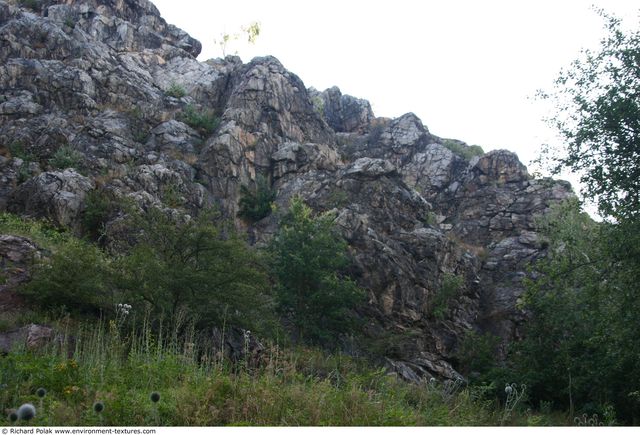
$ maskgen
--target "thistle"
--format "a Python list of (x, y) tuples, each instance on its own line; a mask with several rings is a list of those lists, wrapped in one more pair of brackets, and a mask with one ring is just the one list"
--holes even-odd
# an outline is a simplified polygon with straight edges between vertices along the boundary
[(150, 394), (149, 398), (153, 404), (153, 412), (152, 412), (156, 427), (160, 425), (160, 423), (158, 410), (158, 406), (157, 404), (160, 400), (160, 393), (155, 391)]
[(152, 402), (155, 403), (159, 402), (160, 398), (160, 394), (157, 392), (152, 392), (149, 397)]
[(104, 409), (104, 405), (103, 402), (97, 401), (99, 402), (95, 402), (93, 406), (93, 409), (96, 414), (98, 414), (99, 419), (101, 426), (103, 423), (103, 419), (102, 414), (101, 414)]
[(32, 404), (28, 403), (20, 406), (17, 411), (17, 415), (19, 419), (23, 420), (28, 421), (35, 417), (36, 413), (36, 409)]
[(507, 383), (505, 387), (505, 392), (507, 396), (503, 415), (501, 419), (501, 426), (511, 417), (512, 412), (516, 406), (521, 400), (525, 394), (526, 389), (526, 385), (522, 384), (519, 392), (518, 387), (516, 383), (509, 384)]

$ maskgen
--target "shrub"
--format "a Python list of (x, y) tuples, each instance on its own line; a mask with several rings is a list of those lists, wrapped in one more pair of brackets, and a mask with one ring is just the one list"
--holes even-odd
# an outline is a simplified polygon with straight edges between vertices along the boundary
[(19, 158), (27, 162), (36, 160), (36, 156), (34, 154), (27, 150), (23, 143), (19, 141), (13, 142), (8, 145), (8, 149), (11, 157), (15, 158)]
[(97, 247), (81, 240), (73, 238), (69, 238), (55, 249), (51, 256), (42, 260), (37, 264), (31, 281), (20, 288), (20, 293), (26, 296), (26, 300), (47, 309), (63, 306), (68, 312), (87, 313), (98, 313), (104, 310), (110, 310), (114, 302), (113, 271), (111, 263), (105, 254)]
[(435, 293), (431, 307), (431, 313), (436, 319), (443, 320), (448, 315), (451, 303), (454, 299), (458, 297), (460, 291), (463, 285), (463, 277), (451, 274), (445, 274), (442, 285), (439, 290)]
[(83, 159), (83, 155), (68, 145), (64, 145), (59, 148), (54, 154), (50, 160), (49, 158), (49, 163), (53, 168), (62, 170), (69, 168), (78, 168), (81, 163)]
[(85, 208), (82, 214), (81, 220), (84, 234), (88, 236), (93, 240), (99, 241), (104, 234), (105, 226), (111, 218), (115, 216), (119, 210), (127, 209), (129, 205), (127, 201), (115, 197), (111, 192), (101, 189), (97, 189), (89, 192), (86, 197), (85, 202)]
[(496, 353), (500, 338), (489, 333), (480, 334), (474, 331), (468, 331), (461, 340), (455, 355), (459, 363), (458, 369), (463, 375), (467, 376), (470, 382), (479, 383), (488, 383), (493, 380), (491, 371), (497, 367), (496, 358)]
[(139, 230), (129, 252), (118, 260), (117, 265), (121, 272), (119, 285), (125, 292), (125, 299), (138, 304), (149, 303), (155, 315), (175, 315), (182, 309), (198, 320), (198, 326), (222, 325), (226, 323), (254, 330), (267, 330), (272, 326), (273, 312), (265, 270), (257, 253), (229, 229), (216, 222), (214, 213), (203, 213), (197, 218), (179, 222), (157, 209), (151, 209), (144, 214), (133, 217), (130, 226)]
[(240, 210), (238, 213), (239, 216), (251, 222), (256, 222), (267, 216), (271, 213), (276, 194), (275, 190), (271, 188), (266, 178), (262, 176), (257, 176), (254, 189), (250, 190), (247, 186), (241, 186), (241, 198), (239, 202)]
[(185, 96), (186, 92), (185, 88), (181, 85), (176, 83), (177, 82), (172, 82), (165, 92), (166, 95), (172, 97), (177, 98), (181, 98)]
[(206, 135), (210, 135), (215, 131), (219, 124), (219, 120), (211, 110), (197, 110), (193, 105), (187, 105), (180, 116), (180, 120), (196, 130), (200, 133)]
[(476, 156), (480, 156), (484, 154), (482, 147), (475, 145), (470, 146), (463, 143), (463, 142), (451, 139), (445, 139), (442, 144), (442, 145), (463, 158), (468, 161), (472, 158)]

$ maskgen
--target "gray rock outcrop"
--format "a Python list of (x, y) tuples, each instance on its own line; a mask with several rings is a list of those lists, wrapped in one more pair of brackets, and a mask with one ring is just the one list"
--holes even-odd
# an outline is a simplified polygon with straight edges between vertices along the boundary
[[(191, 214), (215, 205), (258, 245), (266, 243), (277, 228), (279, 212), (250, 225), (238, 218), (241, 186), (250, 186), (262, 175), (276, 191), (276, 210), (285, 211), (292, 196), (301, 195), (316, 212), (331, 212), (349, 245), (354, 264), (349, 272), (369, 294), (369, 304), (359, 313), (367, 319), (366, 333), (378, 340), (391, 337), (384, 356), (408, 379), (429, 376), (455, 378), (455, 350), (469, 329), (499, 334), (505, 344), (517, 336), (523, 316), (516, 307), (527, 265), (544, 253), (537, 231), (536, 218), (546, 213), (550, 206), (573, 195), (567, 182), (533, 179), (514, 153), (496, 150), (470, 159), (458, 153), (468, 145), (434, 136), (416, 115), (409, 113), (396, 119), (375, 118), (368, 101), (345, 95), (336, 87), (322, 92), (306, 88), (302, 80), (272, 57), (257, 58), (244, 65), (237, 57), (197, 62), (200, 43), (164, 20), (148, 0), (46, 0), (35, 11), (0, 0), (0, 209), (48, 219), (78, 231), (88, 192), (100, 188), (145, 207), (155, 206)], [(450, 276), (460, 276), (461, 286), (437, 317), (434, 313), (436, 297)], [(79, 154), (74, 169), (58, 170), (53, 163), (61, 149)]]

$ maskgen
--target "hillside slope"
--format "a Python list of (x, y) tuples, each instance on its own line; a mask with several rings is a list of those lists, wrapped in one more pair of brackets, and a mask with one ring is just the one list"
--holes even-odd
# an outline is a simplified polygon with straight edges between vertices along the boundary
[[(142, 208), (157, 207), (192, 214), (214, 205), (256, 244), (264, 244), (278, 227), (279, 211), (251, 224), (238, 216), (242, 185), (252, 188), (261, 177), (276, 191), (275, 210), (285, 210), (292, 196), (301, 195), (316, 212), (332, 210), (354, 260), (351, 274), (369, 295), (367, 332), (374, 337), (394, 336), (385, 355), (391, 365), (408, 380), (423, 376), (458, 377), (451, 364), (458, 343), (468, 330), (490, 331), (507, 343), (517, 335), (523, 316), (516, 308), (527, 266), (544, 252), (534, 221), (554, 204), (573, 195), (567, 182), (533, 179), (514, 153), (502, 150), (483, 154), (461, 142), (437, 137), (411, 112), (395, 119), (376, 118), (367, 101), (344, 95), (335, 87), (322, 92), (306, 88), (302, 80), (272, 57), (257, 58), (244, 65), (237, 56), (199, 62), (200, 43), (161, 18), (157, 9), (148, 0), (69, 0), (29, 2), (31, 8), (0, 0), (0, 209), (28, 216), (44, 217), (79, 232), (88, 194), (97, 190), (131, 200)], [(462, 279), (445, 307), (436, 306), (439, 293), (453, 275)], [(118, 235), (118, 215), (104, 222), (104, 244)]]

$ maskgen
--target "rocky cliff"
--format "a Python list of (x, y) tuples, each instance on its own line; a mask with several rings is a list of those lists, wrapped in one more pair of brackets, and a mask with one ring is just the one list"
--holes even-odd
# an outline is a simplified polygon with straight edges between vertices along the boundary
[[(354, 258), (351, 274), (369, 294), (369, 306), (363, 311), (371, 337), (392, 337), (387, 345), (389, 363), (410, 380), (422, 375), (457, 376), (451, 365), (458, 341), (470, 330), (490, 331), (507, 342), (517, 335), (522, 315), (516, 308), (527, 266), (543, 253), (535, 222), (554, 203), (573, 195), (567, 182), (533, 179), (514, 153), (501, 150), (473, 156), (467, 144), (437, 137), (411, 112), (395, 119), (376, 118), (367, 101), (344, 95), (335, 87), (322, 92), (304, 87), (304, 82), (273, 57), (257, 58), (245, 65), (236, 57), (197, 62), (201, 44), (160, 17), (158, 10), (148, 0), (0, 0), (0, 209), (45, 218), (77, 230), (89, 193), (97, 189), (145, 207), (155, 206), (192, 214), (211, 206), (217, 207), (257, 244), (265, 243), (277, 227), (278, 211), (251, 225), (237, 218), (241, 186), (252, 186), (261, 176), (275, 189), (277, 210), (285, 210), (292, 195), (301, 195), (318, 212), (332, 210)], [(433, 315), (438, 294), (453, 276), (461, 277), (448, 305)], [(117, 230), (117, 215), (105, 225), (107, 239)]]

